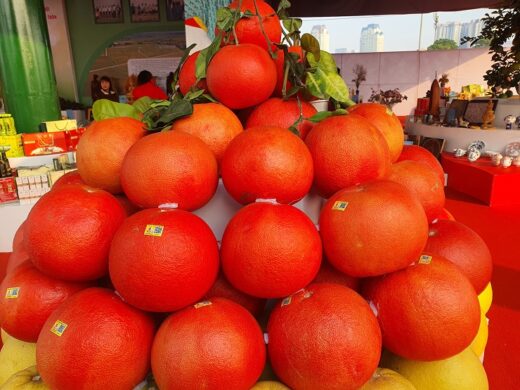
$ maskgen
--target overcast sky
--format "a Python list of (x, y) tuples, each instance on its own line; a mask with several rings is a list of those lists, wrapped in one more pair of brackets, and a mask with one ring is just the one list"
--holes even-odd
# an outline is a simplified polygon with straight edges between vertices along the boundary
[[(325, 24), (329, 30), (330, 40), (330, 51), (334, 52), (337, 48), (346, 48), (348, 52), (354, 50), (358, 53), (360, 45), (360, 33), (362, 28), (371, 23), (379, 24), (384, 34), (385, 39), (384, 46), (384, 51), (398, 51), (417, 50), (419, 43), (419, 35), (421, 19), (421, 14), (407, 15), (370, 16), (354, 17), (308, 18), (304, 18), (302, 32), (309, 32), (314, 25)], [(485, 9), (478, 9), (458, 12), (439, 12), (439, 23), (444, 23), (454, 21), (466, 22), (483, 17), (489, 10)], [(425, 49), (434, 42), (433, 13), (423, 15), (423, 25), (421, 43), (421, 49)]]

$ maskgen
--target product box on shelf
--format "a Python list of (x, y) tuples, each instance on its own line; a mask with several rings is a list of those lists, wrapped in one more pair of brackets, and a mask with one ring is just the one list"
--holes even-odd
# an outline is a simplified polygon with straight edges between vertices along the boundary
[(24, 153), (22, 141), (22, 135), (18, 134), (19, 135), (0, 135), (0, 147), (6, 146), (10, 149), (6, 152), (6, 156), (10, 158), (15, 157), (23, 157)]
[(62, 153), (68, 151), (67, 139), (66, 132), (44, 133), (40, 133), (22, 134), (23, 149), (26, 156), (58, 153)]
[(15, 177), (9, 177), (5, 178), (0, 178), (0, 204), (10, 202), (16, 201), (18, 199), (15, 181)]
[(77, 128), (77, 121), (74, 119), (62, 119), (64, 120), (50, 121), (42, 122), (40, 125), (40, 130), (44, 132), (61, 132), (73, 130)]
[(18, 190), (18, 196), (21, 204), (35, 203), (38, 199), (50, 190), (49, 180), (47, 174), (42, 175), (26, 176), (16, 178), (16, 182)]
[(83, 133), (85, 132), (86, 128), (82, 127), (81, 127), (74, 130), (67, 131), (66, 133), (68, 149), (69, 151), (73, 151), (77, 150), (77, 146), (80, 138)]

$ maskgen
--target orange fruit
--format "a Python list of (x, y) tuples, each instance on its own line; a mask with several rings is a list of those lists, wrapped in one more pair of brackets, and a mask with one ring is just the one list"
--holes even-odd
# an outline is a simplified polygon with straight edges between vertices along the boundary
[(179, 208), (187, 210), (194, 210), (201, 207), (209, 201), (215, 192), (218, 183), (217, 164), (214, 154), (205, 143), (193, 135), (178, 131), (169, 131), (150, 135), (137, 142), (128, 152), (124, 160), (121, 175), (121, 181), (125, 194), (131, 202), (142, 208), (152, 208), (167, 203), (177, 203)]
[(144, 124), (136, 119), (125, 117), (120, 117), (95, 121), (89, 126), (80, 139), (77, 147), (76, 156), (78, 171), (81, 178), (87, 185), (97, 188), (103, 189), (112, 193), (118, 193), (122, 192), (120, 180), (121, 170), (123, 159), (129, 149), (134, 143), (145, 135)]
[[(285, 68), (285, 52), (281, 49), (277, 49), (276, 54), (275, 62), (277, 73), (277, 81), (274, 93), (274, 95), (278, 97), (282, 97), (284, 76)], [(303, 50), (301, 46), (291, 46), (287, 48), (289, 53), (296, 53), (299, 57), (301, 62), (303, 59)], [(288, 79), (286, 87), (286, 92), (289, 92), (292, 87), (291, 83)]]
[(192, 115), (179, 119), (173, 123), (171, 130), (183, 131), (198, 137), (209, 147), (214, 154), (219, 164), (227, 147), (233, 138), (243, 131), (242, 125), (235, 113), (223, 105), (215, 103), (194, 104)]
[(225, 298), (239, 304), (250, 312), (253, 316), (257, 317), (261, 315), (265, 306), (266, 302), (265, 300), (248, 295), (234, 288), (226, 279), (222, 272), (220, 273), (215, 282), (208, 292), (205, 295), (205, 299), (210, 300), (215, 297)]
[(221, 173), (224, 185), (228, 193), (239, 203), (246, 204), (260, 198), (265, 199), (275, 199), (280, 203), (293, 203), (304, 197), (311, 188), (313, 177), (313, 167), (312, 158), (303, 141), (289, 130), (276, 127), (258, 127), (251, 128), (237, 136), (229, 145), (222, 160)]
[(411, 191), (421, 203), (423, 207), (429, 222), (433, 221), (442, 212), (445, 202), (445, 198), (444, 187), (438, 179), (438, 177), (432, 169), (424, 164), (416, 161), (402, 161), (392, 165), (390, 172), (387, 179), (401, 184)]
[(154, 323), (150, 317), (125, 303), (112, 291), (99, 288), (89, 288), (74, 295), (65, 301), (58, 309), (53, 312), (44, 325), (38, 339), (36, 348), (37, 368), (43, 380), (50, 388), (58, 390), (83, 389), (95, 390), (100, 389), (132, 389), (144, 379), (148, 371), (150, 362), (150, 353), (154, 335)]
[(400, 122), (396, 115), (388, 108), (384, 105), (376, 103), (362, 103), (351, 107), (348, 111), (362, 116), (365, 118), (382, 133), (389, 147), (391, 161), (395, 162), (400, 155), (403, 148), (404, 138), (404, 132)]
[(398, 162), (406, 160), (419, 161), (426, 164), (432, 168), (437, 174), (442, 184), (444, 185), (444, 172), (442, 166), (432, 153), (426, 149), (420, 146), (414, 145), (404, 145), (400, 156), (397, 161)]
[(141, 210), (141, 209), (130, 201), (126, 196), (122, 195), (116, 195), (115, 197), (116, 199), (124, 210), (127, 216), (129, 216)]
[(312, 221), (301, 211), (292, 206), (266, 203), (255, 203), (242, 208), (230, 221), (225, 229), (221, 244), (221, 260), (224, 273), (228, 281), (236, 288), (250, 295), (263, 298), (276, 298), (288, 295), (304, 287), (312, 281), (319, 270), (322, 254), (321, 241), (318, 233)]
[[(296, 99), (284, 100), (280, 98), (270, 98), (256, 107), (247, 120), (246, 128), (265, 126), (270, 126), (288, 129), (300, 118), (300, 114), (305, 118), (310, 118), (318, 111), (309, 103), (305, 101), (300, 101), (301, 109), (300, 113), (300, 107)], [(304, 120), (296, 126), (298, 130), (300, 138), (304, 139), (314, 125), (311, 121)]]
[(428, 223), (421, 205), (415, 197), (402, 185), (388, 181), (376, 181), (351, 187), (336, 193), (324, 205), (320, 214), (319, 225), (325, 253), (330, 263), (338, 270), (355, 277), (363, 277), (380, 275), (406, 267), (419, 257), (428, 239)]
[(256, 382), (260, 376), (264, 367), (266, 354), (262, 331), (250, 313), (238, 304), (223, 298), (213, 298), (209, 301), (205, 301), (186, 308), (168, 317), (161, 325), (154, 340), (152, 352), (152, 371), (159, 388), (164, 389), (194, 389), (203, 387), (216, 390), (240, 389), (249, 390)]
[(469, 346), (477, 333), (480, 321), (480, 306), (473, 286), (454, 264), (438, 255), (425, 254), (412, 265), (404, 269), (370, 280), (364, 284), (364, 296), (376, 310), (383, 337), (383, 346), (398, 355), (410, 359), (429, 361), (448, 358), (460, 352)]
[(459, 222), (447, 220), (440, 220), (431, 225), (428, 240), (426, 244), (425, 251), (440, 255), (457, 265), (461, 271), (470, 281), (478, 294), (482, 292), (490, 281), (492, 275), (493, 263), (491, 254), (485, 242), (474, 230)]
[(353, 290), (336, 284), (316, 283), (309, 286), (283, 301), (274, 308), (268, 323), (268, 351), (271, 363), (276, 374), (285, 384), (294, 389), (332, 390), (337, 389), (345, 390), (357, 389), (370, 379), (378, 364), (381, 351), (381, 333), (377, 321), (368, 304)]
[(312, 282), (313, 283), (336, 283), (352, 289), (355, 291), (359, 291), (360, 280), (339, 271), (332, 267), (328, 261), (324, 257), (322, 263), (318, 273)]
[[(185, 96), (195, 84), (196, 80), (196, 61), (201, 51), (197, 51), (191, 54), (190, 54), (180, 69), (178, 81), (180, 91)], [(197, 85), (197, 89), (207, 90), (206, 81), (201, 79)]]
[[(255, 16), (247, 17), (243, 17), (235, 24), (235, 32), (239, 43), (244, 44), (255, 44), (267, 50), (269, 46), (262, 31), (263, 30), (273, 45), (281, 42), (282, 31), (280, 21), (274, 9), (268, 4), (262, 0), (255, 2), (258, 9), (257, 13), (254, 0), (233, 0), (229, 5), (229, 9), (240, 9), (241, 13), (249, 12)], [(233, 34), (229, 34), (225, 39), (231, 43), (235, 42)], [(217, 34), (220, 32), (217, 29)]]
[(158, 312), (169, 312), (180, 309), (199, 300), (210, 288), (217, 277), (219, 262), (217, 242), (209, 226), (200, 218), (186, 211), (170, 209), (148, 209), (139, 212), (126, 219), (115, 235), (111, 245), (109, 265), (110, 276), (115, 288), (128, 303), (142, 310)]
[(87, 286), (83, 284), (63, 281), (48, 277), (37, 270), (30, 262), (26, 261), (5, 277), (0, 286), (3, 297), (0, 301), (0, 327), (17, 339), (28, 342), (36, 342), (39, 334), (46, 320), (55, 309), (72, 294)]
[(455, 219), (453, 215), (445, 208), (443, 208), (436, 216), (433, 222), (435, 222), (435, 219), (438, 220), (446, 220), (455, 221)]
[(52, 186), (51, 189), (55, 189), (60, 187), (64, 185), (73, 184), (81, 184), (86, 185), (86, 184), (82, 179), (80, 175), (78, 170), (74, 170), (76, 171), (69, 172), (64, 175), (57, 180)]
[(95, 280), (105, 275), (108, 270), (108, 253), (113, 236), (126, 216), (124, 211), (115, 198), (108, 192), (81, 185), (66, 185), (44, 195), (35, 205), (30, 212), (26, 221), (25, 230), (27, 251), (34, 265), (41, 271), (49, 276), (59, 279), (75, 281)]
[(25, 221), (21, 223), (21, 224), (16, 231), (13, 240), (12, 246), (13, 250), (15, 250), (21, 247), (24, 247), (25, 224)]
[(331, 117), (315, 125), (307, 136), (305, 140), (313, 158), (315, 174), (314, 179), (314, 185), (320, 195), (327, 198), (336, 192), (347, 187), (369, 181), (382, 178), (386, 175), (390, 165), (389, 148), (383, 136), (367, 119), (355, 114), (349, 114), (340, 116)]
[(206, 79), (209, 91), (212, 96), (231, 109), (240, 109), (257, 105), (270, 97), (274, 90), (276, 83), (276, 68), (274, 62), (265, 50), (254, 44), (241, 44), (222, 47), (214, 56), (208, 66)]
[(19, 247), (14, 249), (13, 248), (13, 252), (10, 255), (7, 261), (6, 274), (6, 275), (13, 271), (18, 266), (26, 261), (30, 260), (29, 255), (26, 249), (22, 246)]

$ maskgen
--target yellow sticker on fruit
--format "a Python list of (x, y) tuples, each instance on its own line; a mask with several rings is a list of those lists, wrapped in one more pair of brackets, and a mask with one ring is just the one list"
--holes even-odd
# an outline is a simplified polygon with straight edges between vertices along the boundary
[(212, 302), (210, 301), (201, 301), (201, 302), (194, 304), (194, 308), (196, 309), (200, 309), (199, 308), (207, 306), (212, 305)]
[(62, 335), (65, 331), (68, 325), (65, 323), (59, 320), (57, 320), (54, 324), (51, 329), (51, 332), (60, 337), (62, 336)]
[(15, 299), (19, 297), (20, 289), (20, 287), (10, 287), (12, 288), (7, 288), (5, 296), (6, 299)]
[(286, 297), (286, 298), (282, 300), (281, 305), (281, 307), (286, 306), (290, 304), (292, 300), (292, 297)]
[(349, 203), (345, 201), (337, 201), (333, 203), (332, 210), (341, 211), (345, 211)]
[(432, 259), (432, 256), (426, 255), (421, 255), (418, 263), (421, 264), (430, 264)]
[(164, 230), (164, 226), (161, 225), (157, 225), (147, 224), (144, 233), (144, 235), (148, 236), (161, 237), (162, 235)]

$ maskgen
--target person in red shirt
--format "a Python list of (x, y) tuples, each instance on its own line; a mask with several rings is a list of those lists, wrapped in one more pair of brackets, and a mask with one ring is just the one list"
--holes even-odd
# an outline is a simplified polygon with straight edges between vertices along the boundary
[(155, 83), (155, 79), (149, 71), (143, 70), (138, 74), (137, 81), (137, 86), (133, 89), (132, 93), (133, 101), (134, 101), (144, 96), (148, 96), (152, 99), (163, 100), (167, 100), (168, 98), (164, 91), (159, 88)]

